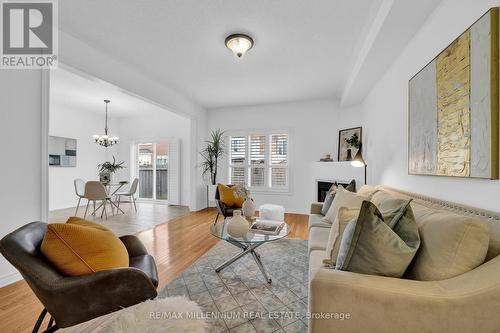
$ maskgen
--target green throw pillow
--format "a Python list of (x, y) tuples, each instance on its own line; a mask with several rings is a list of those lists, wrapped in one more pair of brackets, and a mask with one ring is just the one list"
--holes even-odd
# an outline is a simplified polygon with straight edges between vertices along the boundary
[[(414, 216), (409, 201), (398, 200), (399, 204), (384, 210), (384, 216), (374, 204), (368, 201), (363, 202), (358, 218), (349, 222), (343, 234), (339, 252), (336, 262), (336, 269), (366, 274), (394, 277), (402, 277), (417, 251), (420, 245), (420, 239)], [(394, 200), (393, 204), (398, 202)]]
[[(337, 191), (339, 184), (335, 181), (334, 183), (329, 190), (326, 196), (321, 210), (321, 214), (325, 216), (326, 216), (327, 213), (333, 201)], [(344, 188), (348, 191), (352, 192), (356, 192), (356, 183), (354, 179)]]

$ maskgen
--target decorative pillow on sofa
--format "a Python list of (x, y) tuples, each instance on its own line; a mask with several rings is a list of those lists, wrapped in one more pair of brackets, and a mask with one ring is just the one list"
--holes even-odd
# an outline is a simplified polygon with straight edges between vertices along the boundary
[(338, 214), (338, 210), (342, 207), (359, 208), (364, 200), (368, 200), (368, 198), (363, 196), (357, 195), (356, 193), (345, 190), (340, 184), (337, 191), (337, 192), (329, 209), (325, 217), (320, 220), (324, 222), (332, 224), (335, 220)]
[(333, 223), (331, 227), (326, 249), (327, 258), (322, 262), (329, 266), (334, 268), (339, 250), (342, 237), (345, 229), (348, 223), (352, 220), (357, 218), (359, 214), (360, 208), (355, 208), (341, 207), (338, 212), (337, 217)]
[(409, 268), (406, 277), (416, 280), (436, 281), (451, 278), (467, 272), (475, 268), (484, 262), (489, 246), (489, 224), (471, 217), (441, 210), (428, 209), (426, 214), (421, 216), (418, 221), (418, 225), (422, 243), (418, 252), (412, 264)]
[(357, 219), (351, 220), (346, 227), (342, 239), (336, 263), (336, 269), (366, 274), (394, 277), (402, 277), (417, 251), (420, 244), (420, 238), (409, 200), (405, 202), (390, 213), (389, 217), (385, 219), (375, 205), (368, 201), (364, 201)]
[(358, 195), (362, 195), (367, 197), (371, 199), (375, 193), (379, 191), (380, 189), (377, 187), (372, 186), (368, 185), (364, 184), (357, 192)]
[[(325, 216), (330, 208), (337, 191), (339, 186), (343, 186), (335, 182), (334, 183), (328, 191), (326, 196), (321, 210), (321, 214)], [(355, 192), (356, 188), (356, 184), (354, 178), (344, 189), (351, 192)]]
[(323, 203), (323, 205), (321, 209), (321, 214), (325, 216), (327, 213), (332, 203), (338, 188), (338, 186), (336, 182), (331, 186), (331, 187), (327, 193), (327, 194)]
[(243, 204), (244, 200), (243, 197), (239, 197), (235, 196), (236, 190), (233, 185), (233, 187), (218, 183), (218, 188), (220, 199), (220, 201), (229, 207), (236, 207), (241, 208)]
[(46, 233), (42, 241), (41, 249), (42, 254), (62, 273), (69, 276), (76, 276), (88, 274), (103, 270), (124, 267), (129, 267), (129, 256), (126, 248), (119, 238), (110, 230), (94, 223), (76, 218), (72, 218), (66, 223), (56, 223), (48, 224)]

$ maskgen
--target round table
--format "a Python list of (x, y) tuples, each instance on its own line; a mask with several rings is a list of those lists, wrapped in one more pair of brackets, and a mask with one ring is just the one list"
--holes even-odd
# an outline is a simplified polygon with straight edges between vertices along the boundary
[(227, 261), (216, 268), (216, 272), (219, 272), (239, 259), (248, 254), (251, 254), (267, 282), (271, 284), (272, 280), (266, 271), (261, 261), (260, 256), (255, 250), (258, 247), (265, 243), (282, 239), (286, 237), (289, 233), (290, 229), (289, 225), (285, 223), (285, 224), (277, 235), (269, 234), (264, 234), (248, 231), (243, 237), (232, 237), (227, 231), (227, 224), (230, 218), (224, 220), (215, 222), (210, 228), (210, 233), (214, 236), (234, 245), (242, 249), (242, 251)]

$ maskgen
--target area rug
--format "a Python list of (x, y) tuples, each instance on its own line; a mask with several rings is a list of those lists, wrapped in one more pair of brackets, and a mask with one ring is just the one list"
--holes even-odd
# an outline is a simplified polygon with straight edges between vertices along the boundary
[(116, 314), (105, 331), (109, 333), (134, 333), (138, 332), (157, 333), (182, 332), (204, 333), (208, 327), (207, 323), (203, 316), (202, 310), (199, 305), (185, 297), (170, 297), (168, 298), (158, 298), (154, 300), (150, 300), (122, 310)]
[(308, 266), (307, 241), (287, 239), (261, 245), (257, 250), (266, 269), (273, 279), (271, 285), (266, 282), (251, 256), (247, 255), (218, 273), (214, 272), (216, 267), (242, 250), (224, 241), (221, 241), (169, 284), (160, 293), (160, 297), (186, 296), (201, 306), (208, 323), (208, 332), (256, 332), (260, 333), (277, 332), (307, 332), (307, 320), (306, 315), (308, 300)]

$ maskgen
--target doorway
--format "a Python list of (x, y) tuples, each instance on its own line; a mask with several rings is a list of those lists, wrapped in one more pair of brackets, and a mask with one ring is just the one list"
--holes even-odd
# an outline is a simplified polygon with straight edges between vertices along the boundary
[(139, 184), (139, 199), (168, 202), (169, 196), (168, 180), (169, 174), (169, 142), (161, 141), (159, 142), (155, 142), (141, 143), (137, 144), (137, 165)]

